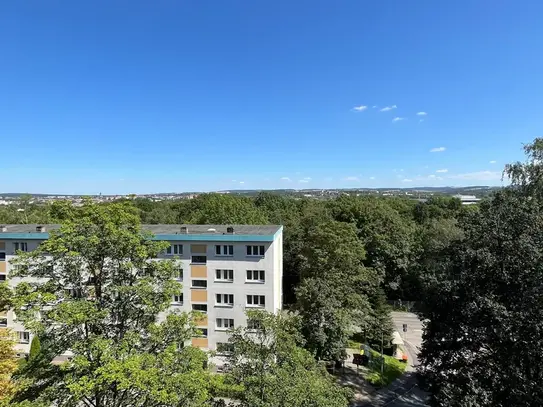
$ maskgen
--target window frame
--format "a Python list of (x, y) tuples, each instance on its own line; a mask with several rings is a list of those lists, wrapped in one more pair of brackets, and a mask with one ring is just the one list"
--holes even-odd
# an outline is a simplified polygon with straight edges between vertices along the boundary
[(5, 321), (5, 325), (4, 323), (0, 323), (0, 327), (4, 328), (8, 326), (8, 321), (7, 317), (2, 317), (1, 319), (0, 317), (0, 321)]
[[(191, 255), (191, 264), (200, 265), (208, 264), (207, 263), (207, 255)], [(200, 260), (203, 260), (203, 262), (201, 261), (195, 261), (195, 257), (196, 258)]]
[[(208, 287), (208, 281), (205, 279), (191, 279), (191, 289), (201, 289), (206, 290)], [(195, 282), (201, 282), (204, 284), (202, 285), (195, 285)]]
[[(17, 331), (18, 335), (18, 343), (25, 344), (31, 343), (30, 342), (30, 332), (28, 331)], [(25, 338), (28, 337), (28, 340)], [(22, 338), (24, 339), (21, 339)]]
[[(197, 312), (204, 313), (202, 314), (207, 314), (208, 312), (208, 305), (206, 304), (200, 304), (196, 303), (195, 305), (194, 302), (191, 306), (191, 310)], [(196, 306), (204, 306), (205, 308), (205, 310), (200, 310), (193, 308)]]
[[(234, 281), (234, 270), (232, 269), (216, 269), (215, 272), (215, 282), (222, 282), (233, 283)], [(232, 278), (224, 278), (225, 275), (232, 276)], [(216, 278), (218, 274), (220, 274), (220, 278)]]
[[(183, 244), (179, 244), (175, 243), (176, 244), (170, 244), (170, 245), (166, 250), (165, 254), (168, 256), (179, 256), (183, 255)], [(177, 253), (174, 252), (177, 251)]]
[(266, 250), (265, 245), (246, 245), (246, 256), (249, 257), (265, 257), (265, 252)]
[(219, 257), (233, 257), (234, 253), (234, 245), (215, 245), (215, 255)]
[[(221, 355), (225, 355), (232, 354), (234, 351), (234, 345), (228, 342), (217, 342), (216, 345), (216, 350), (217, 354)], [(228, 348), (224, 349), (223, 346)]]
[(1, 273), (0, 274), (0, 282), (4, 282), (7, 281), (7, 274)]
[[(216, 293), (215, 296), (215, 307), (233, 308), (234, 306), (234, 294), (224, 293)], [(218, 300), (220, 297), (220, 301)]]
[[(172, 297), (172, 304), (177, 305), (183, 305), (184, 301), (184, 297), (182, 292), (181, 294), (174, 294)], [(177, 296), (177, 300), (176, 298)], [(179, 300), (180, 298), (180, 302)]]
[[(250, 269), (246, 270), (246, 278), (245, 282), (247, 283), (264, 284), (266, 281), (266, 277), (265, 279), (266, 274), (265, 270), (256, 269)], [(254, 278), (255, 274), (256, 274), (258, 278), (256, 279)], [(248, 278), (250, 273), (251, 277), (252, 278)], [(265, 278), (260, 278), (263, 276)]]
[[(253, 308), (265, 308), (266, 304), (265, 295), (255, 294), (247, 294), (246, 297), (246, 307)], [(258, 298), (258, 303), (255, 303), (255, 298)]]
[(178, 281), (183, 281), (184, 275), (184, 271), (182, 267), (176, 267), (174, 270), (172, 277), (173, 280)]
[[(218, 331), (228, 331), (229, 329), (233, 329), (235, 326), (235, 322), (233, 318), (216, 318), (215, 323), (215, 330)], [(220, 324), (218, 323), (220, 320)], [(227, 323), (224, 322), (227, 321)]]
[[(13, 242), (14, 247), (13, 252), (15, 253), (18, 251), (24, 252), (28, 252), (28, 242), (24, 242), (18, 241), (17, 242)], [(23, 249), (24, 247), (24, 251)]]

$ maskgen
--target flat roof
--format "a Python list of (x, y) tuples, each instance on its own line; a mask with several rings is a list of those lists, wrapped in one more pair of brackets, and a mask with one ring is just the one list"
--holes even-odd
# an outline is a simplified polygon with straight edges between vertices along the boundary
[[(283, 226), (279, 225), (203, 225), (181, 224), (141, 224), (142, 229), (153, 234), (157, 240), (191, 240), (228, 241), (273, 241), (276, 235), (283, 230)], [(61, 228), (59, 224), (11, 224), (7, 225), (1, 225), (6, 228), (6, 232), (0, 232), (0, 240), (5, 239), (47, 239), (49, 235), (47, 232)], [(41, 233), (36, 231), (37, 226), (43, 226), (46, 231)], [(233, 234), (227, 233), (227, 227), (231, 227), (235, 230)], [(186, 233), (181, 231), (181, 227), (186, 227)]]

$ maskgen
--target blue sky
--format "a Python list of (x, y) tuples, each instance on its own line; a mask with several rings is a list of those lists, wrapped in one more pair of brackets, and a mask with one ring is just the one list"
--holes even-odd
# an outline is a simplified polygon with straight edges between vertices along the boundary
[(2, 147), (0, 192), (93, 193), (131, 193), (258, 188), (379, 187), (500, 184), (500, 173), (505, 163), (522, 158), (522, 145), (543, 133), (543, 2), (539, 1), (331, 0), (221, 1), (55, 1), (29, 0), (4, 2), (0, 16), (0, 132)]

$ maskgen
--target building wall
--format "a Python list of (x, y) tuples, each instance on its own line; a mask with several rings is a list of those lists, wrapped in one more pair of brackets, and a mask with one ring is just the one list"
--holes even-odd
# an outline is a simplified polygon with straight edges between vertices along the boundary
[[(183, 303), (172, 303), (169, 312), (191, 312), (193, 304), (207, 304), (207, 316), (198, 323), (199, 327), (208, 330), (207, 338), (194, 338), (191, 342), (194, 346), (215, 350), (219, 342), (228, 342), (228, 333), (216, 327), (216, 318), (234, 319), (235, 327), (247, 325), (247, 318), (245, 314), (247, 309), (264, 309), (270, 312), (276, 312), (282, 309), (282, 283), (283, 265), (282, 261), (283, 249), (282, 229), (275, 234), (272, 242), (255, 241), (231, 242), (225, 241), (217, 242), (206, 240), (174, 241), (170, 243), (183, 245), (183, 253), (179, 255), (160, 255), (160, 259), (175, 259), (183, 271)], [(8, 274), (14, 268), (9, 263), (14, 257), (13, 242), (27, 242), (29, 252), (37, 248), (40, 240), (0, 240), (5, 242), (6, 261), (0, 263), (4, 263)], [(265, 308), (253, 308), (247, 305), (247, 295), (265, 295)], [(246, 278), (247, 270), (265, 270), (265, 283), (250, 282)], [(234, 277), (232, 282), (216, 281), (216, 269), (233, 270)], [(216, 303), (216, 294), (234, 294), (234, 305), (229, 307)], [(247, 256), (246, 245), (265, 246), (265, 256)], [(220, 256), (215, 254), (215, 245), (233, 245), (233, 256)], [(7, 314), (9, 328), (15, 331), (24, 331), (24, 327), (16, 321), (11, 310)], [(206, 264), (191, 264), (192, 255), (207, 256)], [(207, 280), (207, 288), (193, 288), (193, 280)], [(22, 343), (16, 346), (21, 351), (28, 352), (30, 345)], [(8, 278), (9, 284), (14, 286), (21, 280), (17, 278)], [(165, 317), (165, 313), (159, 316), (159, 321)], [(2, 247), (0, 242), (0, 253)]]

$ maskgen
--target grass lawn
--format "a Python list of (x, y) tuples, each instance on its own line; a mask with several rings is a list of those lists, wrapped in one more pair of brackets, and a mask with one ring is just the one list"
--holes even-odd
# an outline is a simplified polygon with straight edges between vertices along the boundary
[(372, 358), (368, 366), (369, 370), (365, 375), (365, 379), (373, 385), (376, 386), (383, 387), (388, 385), (403, 374), (406, 368), (406, 363), (399, 361), (393, 357), (384, 355), (384, 365), (383, 374), (381, 374), (381, 356), (379, 352), (371, 350)]

